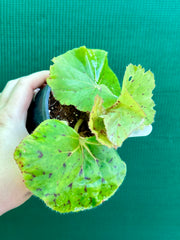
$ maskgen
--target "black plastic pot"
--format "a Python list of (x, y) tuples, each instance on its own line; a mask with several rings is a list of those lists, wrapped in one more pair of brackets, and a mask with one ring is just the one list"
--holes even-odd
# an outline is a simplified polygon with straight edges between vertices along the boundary
[(48, 106), (49, 97), (51, 89), (50, 88), (47, 84), (45, 87), (38, 92), (32, 101), (30, 107), (29, 107), (27, 116), (26, 127), (29, 133), (32, 133), (37, 126), (42, 122), (47, 119), (50, 119), (49, 111)]

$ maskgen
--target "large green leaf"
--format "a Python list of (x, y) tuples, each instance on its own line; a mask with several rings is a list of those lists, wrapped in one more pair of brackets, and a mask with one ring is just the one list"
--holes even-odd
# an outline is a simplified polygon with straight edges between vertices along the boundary
[(154, 119), (155, 111), (153, 108), (154, 104), (152, 98), (152, 91), (155, 86), (153, 74), (149, 71), (144, 74), (144, 69), (140, 66), (135, 66), (130, 64), (127, 68), (124, 76), (122, 90), (117, 102), (110, 107), (105, 109), (102, 105), (103, 99), (98, 96), (95, 100), (94, 106), (91, 112), (90, 117), (89, 126), (91, 130), (96, 136), (98, 141), (103, 144), (109, 147), (120, 147), (125, 139), (129, 137), (133, 132), (139, 129), (143, 129), (144, 126), (152, 123)]
[(15, 154), (15, 159), (20, 169), (21, 169), (26, 186), (37, 196), (43, 200), (48, 206), (57, 211), (62, 212), (78, 211), (95, 207), (100, 204), (114, 194), (114, 193), (123, 181), (126, 173), (126, 166), (114, 149), (110, 149), (100, 144), (95, 137), (83, 138), (73, 129), (62, 122), (54, 119), (50, 120), (47, 120), (40, 124), (33, 133), (25, 138), (16, 149)]
[(84, 46), (82, 47), (73, 49), (59, 56), (52, 59), (54, 63), (50, 68), (50, 76), (47, 80), (48, 85), (50, 86), (56, 99), (62, 103), (60, 104), (71, 105), (76, 106), (78, 110), (85, 111), (91, 111), (93, 106), (95, 97), (97, 94), (103, 98), (103, 107), (110, 107), (114, 103), (115, 103), (120, 93), (120, 86), (118, 80), (116, 76), (113, 72), (108, 65), (107, 52), (103, 50), (95, 49), (88, 49)]

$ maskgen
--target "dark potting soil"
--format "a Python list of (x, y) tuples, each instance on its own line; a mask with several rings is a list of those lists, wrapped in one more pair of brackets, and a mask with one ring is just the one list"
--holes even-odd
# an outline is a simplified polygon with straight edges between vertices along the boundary
[(81, 135), (79, 136), (86, 137), (92, 136), (95, 134), (92, 134), (88, 126), (89, 117), (89, 113), (79, 111), (72, 105), (66, 106), (68, 105), (61, 105), (59, 101), (56, 100), (53, 96), (52, 92), (50, 93), (49, 102), (49, 110), (50, 118), (52, 119), (56, 119), (60, 120), (67, 121), (69, 126), (73, 128), (74, 128), (76, 124), (79, 119), (82, 119), (83, 121), (79, 128), (78, 133)]

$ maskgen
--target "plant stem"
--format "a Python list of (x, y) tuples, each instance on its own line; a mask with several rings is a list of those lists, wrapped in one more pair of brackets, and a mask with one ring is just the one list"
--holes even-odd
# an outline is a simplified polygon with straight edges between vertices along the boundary
[(79, 119), (76, 124), (74, 128), (74, 130), (78, 133), (79, 128), (82, 123), (84, 120), (83, 119)]

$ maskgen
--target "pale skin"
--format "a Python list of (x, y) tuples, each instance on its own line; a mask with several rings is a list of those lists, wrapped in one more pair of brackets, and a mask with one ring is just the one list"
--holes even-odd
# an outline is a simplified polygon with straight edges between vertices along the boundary
[(40, 71), (24, 77), (17, 79), (9, 81), (0, 95), (0, 215), (1, 215), (10, 210), (19, 206), (29, 199), (33, 195), (26, 187), (23, 181), (22, 175), (13, 157), (15, 149), (24, 137), (26, 137), (28, 134), (26, 127), (26, 123), (27, 111), (32, 100), (34, 92), (34, 90), (44, 85), (49, 75), (49, 71)]

